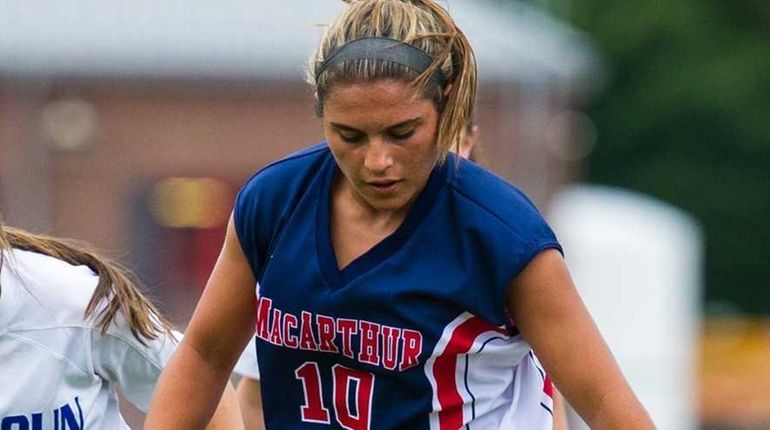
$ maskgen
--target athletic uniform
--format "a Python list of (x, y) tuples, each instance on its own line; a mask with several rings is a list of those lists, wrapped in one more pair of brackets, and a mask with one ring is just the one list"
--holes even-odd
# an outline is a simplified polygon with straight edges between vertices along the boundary
[(121, 393), (138, 408), (147, 411), (151, 395), (161, 371), (175, 349), (176, 341), (169, 336), (162, 336), (143, 345), (133, 336), (125, 319), (119, 316), (105, 334), (84, 318), (84, 311), (98, 283), (98, 278), (87, 266), (75, 266), (49, 256), (21, 250), (3, 251), (5, 257), (0, 276), (0, 430), (35, 430), (128, 429), (119, 412), (115, 386), (119, 384)]
[(338, 167), (324, 142), (259, 170), (243, 187), (236, 200), (234, 215), (237, 236), (260, 285), (256, 323), (257, 350), (267, 428), (281, 429), (517, 429), (551, 429), (551, 386), (544, 376), (523, 378), (524, 372), (541, 372), (527, 342), (520, 336), (506, 311), (506, 286), (539, 251), (561, 247), (537, 210), (521, 192), (473, 163), (450, 156), (443, 165), (435, 168), (398, 230), (339, 271), (329, 234), (330, 188)]

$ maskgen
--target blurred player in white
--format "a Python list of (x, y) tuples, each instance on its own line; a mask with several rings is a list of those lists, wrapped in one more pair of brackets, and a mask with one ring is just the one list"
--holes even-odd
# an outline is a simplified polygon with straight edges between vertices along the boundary
[[(73, 242), (31, 234), (21, 230), (4, 227), (0, 222), (0, 430), (85, 430), (129, 429), (120, 414), (116, 389), (140, 410), (146, 411), (159, 374), (175, 350), (179, 337), (138, 288), (128, 272)], [(229, 387), (207, 429), (243, 429), (233, 389)]]

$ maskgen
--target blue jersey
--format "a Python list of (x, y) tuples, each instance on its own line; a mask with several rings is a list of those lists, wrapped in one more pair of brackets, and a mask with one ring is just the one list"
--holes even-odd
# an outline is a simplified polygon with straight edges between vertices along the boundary
[(533, 204), (518, 190), (476, 164), (450, 156), (444, 164), (436, 167), (397, 231), (339, 271), (330, 237), (330, 187), (338, 168), (326, 144), (316, 145), (259, 170), (243, 187), (236, 200), (234, 218), (238, 238), (259, 284), (256, 331), (266, 427), (278, 429), (447, 429), (550, 428), (550, 383), (507, 313), (506, 290), (511, 280), (542, 250), (561, 247)]

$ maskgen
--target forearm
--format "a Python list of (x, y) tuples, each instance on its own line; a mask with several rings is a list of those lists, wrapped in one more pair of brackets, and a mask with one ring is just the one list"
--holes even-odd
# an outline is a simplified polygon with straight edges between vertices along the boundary
[(167, 367), (162, 373), (152, 400), (145, 426), (146, 430), (178, 430), (204, 429), (216, 409), (224, 389), (228, 382), (229, 372), (226, 368), (218, 369), (210, 364), (197, 350), (183, 341)]
[[(602, 430), (626, 429), (631, 430), (654, 430), (655, 426), (629, 385), (606, 345), (599, 336), (584, 336), (581, 343), (586, 350), (580, 359), (574, 361), (570, 367), (551, 366), (558, 374), (552, 374), (557, 385), (571, 405), (591, 429)], [(581, 347), (580, 343), (571, 345), (568, 339), (559, 343), (570, 345), (571, 350), (576, 351)], [(571, 371), (570, 378), (565, 376), (565, 370)], [(568, 356), (565, 351), (561, 356)]]
[(564, 401), (561, 394), (558, 390), (554, 390), (553, 403), (553, 430), (568, 430), (569, 428), (567, 418), (567, 410), (565, 406)]
[(654, 425), (640, 403), (636, 398), (579, 296), (560, 255), (554, 251), (547, 251), (538, 255), (514, 280), (510, 289), (509, 306), (516, 319), (517, 325), (522, 334), (531, 344), (535, 353), (565, 398), (592, 429), (654, 429)]
[[(586, 351), (581, 359), (574, 361), (571, 366), (556, 366), (549, 362), (544, 364), (555, 371), (550, 373), (559, 388), (571, 405), (591, 429), (604, 430), (626, 429), (631, 430), (654, 430), (655, 426), (629, 385), (605, 344), (596, 336), (592, 341), (584, 337), (582, 343)], [(580, 343), (570, 344), (570, 340), (564, 340), (559, 343), (569, 345), (571, 351), (576, 351), (581, 347)], [(562, 356), (569, 356), (567, 352), (562, 352)]]
[(229, 382), (225, 388), (224, 392), (217, 408), (206, 429), (207, 430), (244, 430), (244, 423), (242, 419), (235, 390)]
[(592, 414), (581, 414), (591, 429), (602, 430), (606, 429), (653, 430), (656, 428), (651, 419), (641, 404), (631, 391), (627, 384), (623, 383), (618, 387), (613, 387), (606, 390), (597, 406), (594, 410)]
[(246, 428), (250, 430), (262, 430), (265, 428), (262, 407), (260, 387), (260, 382), (244, 376), (240, 382), (237, 389), (237, 394), (241, 411)]

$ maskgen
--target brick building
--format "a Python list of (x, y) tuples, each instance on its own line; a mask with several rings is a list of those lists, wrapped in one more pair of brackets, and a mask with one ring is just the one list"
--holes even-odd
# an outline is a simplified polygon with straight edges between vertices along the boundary
[[(312, 90), (302, 82), (304, 64), (321, 35), (321, 26), (343, 6), (338, 0), (195, 2), (138, 0), (127, 6), (78, 0), (66, 4), (0, 0), (0, 165), (0, 210), (8, 224), (85, 240), (132, 266), (162, 298), (169, 291), (195, 290), (196, 294), (174, 294), (173, 302), (183, 301), (177, 316), (181, 321), (195, 298), (220, 245), (222, 230), (237, 186), (256, 169), (285, 154), (322, 139), (320, 123), (314, 116)], [(588, 39), (549, 17), (524, 5), (503, 12), (476, 0), (452, 0), (449, 8), (473, 43), (478, 56), (481, 82), (478, 118), (486, 164), (521, 187), (543, 206), (554, 190), (577, 174), (583, 144), (591, 139), (590, 124), (576, 110), (601, 79), (597, 56)]]

